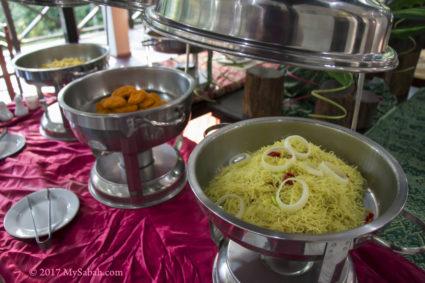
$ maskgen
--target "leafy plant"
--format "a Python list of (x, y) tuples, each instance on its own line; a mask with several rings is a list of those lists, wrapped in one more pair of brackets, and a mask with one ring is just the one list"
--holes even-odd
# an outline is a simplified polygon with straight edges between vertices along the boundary
[(393, 14), (395, 19), (391, 35), (396, 38), (406, 38), (418, 35), (425, 33), (425, 0), (395, 0), (388, 4)]
[(333, 119), (341, 119), (347, 116), (347, 110), (341, 105), (332, 100), (325, 97), (321, 94), (334, 92), (341, 91), (346, 89), (352, 85), (354, 81), (352, 73), (342, 72), (333, 72), (329, 71), (327, 74), (338, 82), (342, 86), (340, 87), (331, 89), (321, 90), (315, 90), (311, 92), (312, 96), (327, 102), (338, 108), (342, 111), (342, 114), (333, 116), (316, 114), (312, 113), (308, 116), (314, 118)]

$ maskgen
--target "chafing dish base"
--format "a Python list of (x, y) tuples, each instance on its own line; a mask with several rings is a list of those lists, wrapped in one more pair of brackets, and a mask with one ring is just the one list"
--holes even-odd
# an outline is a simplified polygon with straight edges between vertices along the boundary
[[(231, 240), (225, 240), (221, 246), (214, 262), (212, 278), (214, 283), (231, 282), (270, 282), (268, 283), (279, 282), (293, 283), (300, 282), (315, 282), (322, 266), (322, 261), (314, 261), (308, 262), (275, 259), (273, 267), (265, 260), (263, 255), (243, 247)], [(357, 282), (357, 279), (351, 258), (348, 255), (339, 278), (334, 282)], [(281, 264), (279, 267), (276, 262)]]
[(153, 162), (141, 168), (139, 172), (141, 177), (143, 193), (138, 197), (130, 196), (130, 191), (127, 184), (126, 173), (121, 153), (117, 152), (104, 155), (98, 158), (91, 171), (91, 176), (89, 182), (89, 190), (94, 198), (105, 205), (117, 208), (132, 209), (147, 207), (158, 204), (172, 198), (183, 189), (187, 181), (184, 161), (177, 150), (167, 144), (162, 144), (151, 149), (152, 152)]
[(64, 141), (77, 141), (74, 135), (70, 129), (64, 126), (62, 114), (59, 107), (57, 102), (47, 107), (47, 111), (43, 115), (40, 121), (40, 127), (39, 129), (41, 134), (45, 137), (49, 139)]

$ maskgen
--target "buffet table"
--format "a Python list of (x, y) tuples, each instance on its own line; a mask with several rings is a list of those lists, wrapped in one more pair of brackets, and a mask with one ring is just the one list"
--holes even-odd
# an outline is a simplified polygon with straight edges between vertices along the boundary
[[(43, 111), (39, 108), (30, 112), (27, 116), (16, 118), (8, 122), (0, 124), (2, 128), (8, 125), (10, 133), (20, 133), (26, 137), (26, 146), (21, 152), (0, 161), (0, 283), (4, 277), (5, 282), (197, 282), (211, 282), (213, 262), (218, 249), (211, 239), (207, 220), (199, 208), (194, 195), (188, 185), (174, 198), (156, 206), (133, 210), (125, 210), (108, 207), (95, 200), (90, 194), (87, 187), (90, 171), (95, 159), (88, 147), (76, 142), (65, 142), (49, 140), (39, 134), (39, 122)], [(23, 240), (15, 238), (7, 233), (4, 228), (4, 218), (9, 209), (18, 201), (28, 194), (46, 188), (63, 188), (76, 194), (80, 202), (79, 210), (75, 218), (67, 225), (52, 234), (52, 246), (44, 251), (40, 250), (34, 240)], [(351, 252), (359, 282), (425, 282), (425, 271), (402, 256), (371, 243), (368, 243)], [(181, 153), (186, 162), (196, 144), (185, 138)], [(13, 111), (14, 103), (7, 106)]]

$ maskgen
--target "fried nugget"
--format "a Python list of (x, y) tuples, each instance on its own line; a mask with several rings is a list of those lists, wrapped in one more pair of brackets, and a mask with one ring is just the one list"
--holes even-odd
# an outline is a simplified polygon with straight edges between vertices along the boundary
[(146, 95), (150, 97), (151, 97), (157, 102), (161, 100), (160, 96), (156, 93), (155, 92), (151, 92)]
[(113, 113), (125, 113), (138, 111), (138, 106), (136, 105), (127, 105), (129, 104), (125, 105), (125, 106), (113, 109)]
[(112, 112), (108, 109), (103, 107), (102, 103), (100, 100), (99, 102), (95, 104), (95, 107), (96, 113), (103, 114), (107, 114)]
[(155, 104), (156, 101), (154, 100), (155, 99), (149, 96), (146, 96), (144, 100), (139, 104), (138, 105), (139, 110), (143, 110), (152, 105)]
[(135, 87), (128, 85), (120, 87), (118, 89), (114, 90), (114, 92), (110, 95), (113, 96), (119, 96), (128, 99), (133, 92), (136, 91)]
[(126, 99), (122, 97), (118, 96), (111, 96), (101, 100), (101, 104), (104, 108), (111, 109), (122, 107), (126, 105), (127, 103)]
[(143, 90), (137, 90), (133, 92), (132, 92), (129, 98), (128, 99), (128, 104), (132, 105), (136, 105), (141, 103), (145, 98), (147, 94), (147, 92)]
[(168, 102), (164, 101), (159, 100), (161, 101), (156, 101), (155, 103), (150, 106), (146, 107), (145, 110), (147, 109), (151, 109), (157, 107), (158, 107), (167, 103)]

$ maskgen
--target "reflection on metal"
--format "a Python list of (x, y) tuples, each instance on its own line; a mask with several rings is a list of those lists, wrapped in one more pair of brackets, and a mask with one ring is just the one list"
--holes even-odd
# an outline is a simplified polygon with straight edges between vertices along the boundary
[(157, 0), (134, 0), (130, 1), (126, 0), (91, 0), (87, 2), (91, 2), (104, 5), (116, 7), (127, 9), (131, 9), (140, 10), (142, 11), (148, 7), (153, 5), (156, 4)]
[(22, 4), (33, 5), (45, 6), (58, 7), (73, 7), (87, 4), (85, 1), (81, 0), (10, 0), (13, 2), (17, 2)]
[(397, 55), (387, 44), (391, 29), (392, 17), (389, 8), (376, 1), (369, 0), (355, 1), (348, 0), (330, 1), (318, 0), (298, 1), (210, 0), (159, 0), (156, 6), (147, 8), (145, 16), (147, 24), (158, 33), (197, 45), (231, 54), (260, 60), (323, 70), (339, 70), (359, 72), (372, 72), (390, 70), (397, 66)]

